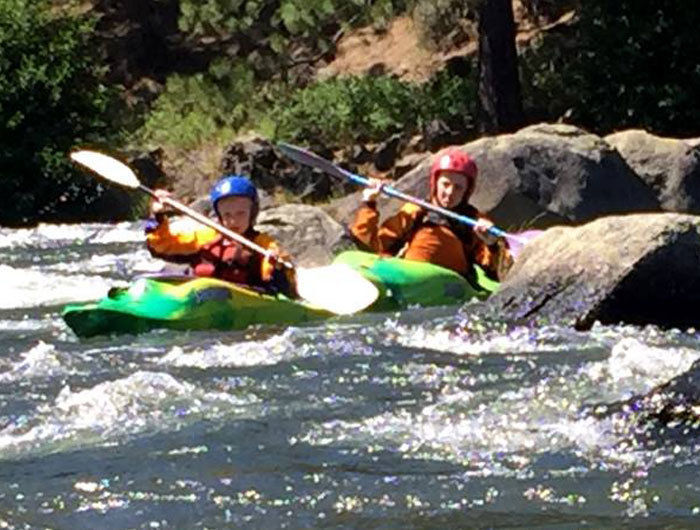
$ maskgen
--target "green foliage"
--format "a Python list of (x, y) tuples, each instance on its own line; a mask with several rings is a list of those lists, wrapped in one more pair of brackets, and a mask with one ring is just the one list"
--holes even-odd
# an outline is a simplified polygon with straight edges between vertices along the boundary
[(239, 129), (254, 119), (255, 111), (262, 103), (264, 92), (256, 83), (252, 70), (243, 63), (234, 63), (224, 60), (213, 63), (208, 72), (188, 76), (174, 75), (169, 78), (165, 90), (157, 100), (152, 110), (148, 115), (140, 134), (142, 140), (153, 144), (189, 148), (213, 139), (230, 137)]
[(571, 34), (559, 33), (545, 39), (536, 48), (525, 53), (523, 59), (523, 77), (526, 106), (534, 119), (554, 119), (558, 117), (601, 133), (632, 127), (642, 127), (660, 134), (693, 135), (700, 133), (700, 110), (696, 104), (700, 89), (700, 69), (697, 65), (700, 54), (700, 41), (697, 37), (697, 29), (700, 25), (700, 13), (687, 4), (673, 0), (623, 0), (616, 2), (604, 0), (590, 0), (582, 5), (580, 22)]
[(272, 112), (277, 118), (279, 136), (290, 139), (315, 138), (341, 142), (351, 141), (356, 137), (362, 139), (373, 139), (398, 131), (406, 124), (414, 119), (414, 110), (419, 91), (418, 87), (400, 82), (389, 77), (352, 77), (333, 79), (315, 84), (294, 93), (286, 100), (278, 103)]
[[(264, 0), (182, 0), (180, 4), (181, 14), (179, 22), (180, 29), (194, 38), (211, 37), (218, 39), (229, 36), (259, 43), (257, 51), (273, 54), (272, 61), (279, 65), (287, 65), (292, 49), (301, 45), (310, 51), (327, 51), (332, 45), (332, 39), (339, 29), (346, 26), (373, 24), (378, 27), (384, 27), (392, 17), (406, 10), (406, 0), (281, 0), (275, 3)], [(263, 42), (270, 48), (266, 52)]]
[(300, 36), (318, 35), (322, 33), (325, 25), (332, 23), (339, 24), (345, 21), (355, 20), (359, 24), (386, 22), (393, 15), (405, 9), (406, 2), (401, 0), (282, 0), (272, 3), (265, 0), (181, 0), (180, 28), (184, 31), (196, 36), (218, 36), (230, 33), (247, 33), (255, 30), (269, 35), (273, 33)]
[(461, 128), (469, 128), (473, 120), (474, 110), (473, 92), (474, 83), (473, 79), (450, 77), (446, 74), (441, 74), (428, 84), (407, 83), (388, 76), (368, 77), (346, 77), (320, 82), (295, 92), (289, 97), (279, 102), (272, 110), (270, 115), (275, 117), (278, 125), (277, 136), (296, 141), (315, 139), (330, 143), (345, 143), (355, 141), (378, 141), (395, 132), (414, 131), (431, 119), (441, 119)]
[(475, 131), (476, 126), (477, 104), (476, 96), (477, 90), (477, 69), (472, 69), (461, 76), (450, 75), (447, 71), (439, 72), (430, 82), (423, 87), (423, 96), (421, 111), (422, 121), (428, 121), (434, 119), (440, 119), (449, 125), (455, 131)]
[(57, 11), (50, 2), (42, 0), (0, 0), (0, 162), (3, 193), (0, 199), (0, 224), (21, 225), (41, 220), (61, 220), (77, 218), (89, 208), (88, 203), (101, 193), (96, 185), (79, 176), (69, 165), (66, 154), (74, 145), (106, 138), (110, 132), (104, 118), (110, 101), (109, 91), (99, 81), (101, 72), (92, 56), (94, 48), (89, 41), (94, 26), (90, 19)]
[(378, 141), (395, 132), (416, 130), (432, 119), (442, 119), (455, 129), (470, 130), (473, 126), (475, 111), (475, 76), (455, 77), (443, 72), (426, 84), (404, 82), (389, 76), (368, 77), (358, 76), (332, 79), (297, 89), (278, 84), (256, 82), (250, 68), (241, 63), (216, 62), (207, 73), (188, 77), (172, 76), (168, 81), (166, 89), (156, 102), (138, 135), (138, 141), (160, 146), (189, 149), (214, 140), (225, 141), (245, 130), (254, 130), (266, 136), (298, 141), (315, 139), (330, 143), (360, 141)]

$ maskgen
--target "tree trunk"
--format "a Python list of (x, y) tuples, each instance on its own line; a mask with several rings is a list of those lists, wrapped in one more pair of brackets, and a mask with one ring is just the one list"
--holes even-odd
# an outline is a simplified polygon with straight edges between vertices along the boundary
[(479, 10), (479, 86), (478, 90), (480, 107), (479, 124), (482, 132), (489, 133), (510, 132), (519, 128), (524, 122), (515, 37), (516, 31), (512, 6), (512, 0), (482, 0)]

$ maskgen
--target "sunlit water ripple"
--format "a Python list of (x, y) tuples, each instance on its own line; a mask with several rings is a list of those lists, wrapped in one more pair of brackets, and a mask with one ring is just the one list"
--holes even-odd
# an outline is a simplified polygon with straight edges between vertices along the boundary
[(700, 515), (700, 485), (697, 413), (679, 426), (660, 425), (653, 417), (651, 391), (692, 370), (700, 355), (700, 336), (692, 330), (597, 326), (587, 334), (556, 326), (536, 328), (517, 327), (476, 317), (474, 307), (415, 309), (399, 314), (366, 315), (304, 327), (259, 327), (237, 332), (154, 332), (143, 335), (78, 340), (59, 318), (64, 302), (102, 297), (109, 287), (163, 266), (144, 251), (139, 223), (115, 225), (45, 226), (24, 230), (0, 229), (0, 349), (0, 527), (151, 528), (237, 527), (274, 528), (337, 527), (375, 528), (553, 526), (618, 527), (622, 525), (695, 526)]

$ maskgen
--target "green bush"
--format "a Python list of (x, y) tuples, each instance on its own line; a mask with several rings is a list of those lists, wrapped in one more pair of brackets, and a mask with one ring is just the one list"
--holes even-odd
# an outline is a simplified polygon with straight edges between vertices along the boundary
[(139, 134), (141, 141), (162, 146), (172, 146), (182, 148), (191, 148), (214, 139), (226, 139), (248, 123), (253, 121), (257, 110), (264, 100), (264, 91), (256, 83), (252, 70), (243, 63), (233, 63), (222, 60), (214, 63), (207, 72), (189, 76), (173, 75), (168, 79), (165, 90), (159, 97), (149, 113)]
[(476, 133), (477, 97), (477, 70), (472, 68), (462, 76), (451, 75), (448, 71), (442, 71), (436, 74), (432, 80), (423, 86), (423, 95), (421, 111), (421, 118), (424, 123), (433, 119), (440, 119), (449, 125), (453, 130), (471, 132)]
[(83, 16), (75, 16), (66, 11), (58, 11), (52, 2), (41, 0), (0, 0), (0, 163), (3, 192), (0, 198), (0, 224), (14, 226), (34, 223), (39, 220), (56, 221), (77, 219), (90, 213), (89, 203), (101, 194), (101, 189), (95, 182), (79, 175), (68, 162), (67, 152), (78, 143), (106, 141), (113, 135), (105, 120), (112, 93), (100, 82), (101, 70), (94, 56), (95, 46), (89, 41), (93, 31), (93, 20)]
[(277, 133), (280, 137), (297, 140), (315, 138), (333, 142), (349, 142), (355, 139), (371, 140), (396, 132), (415, 120), (414, 110), (420, 97), (420, 90), (417, 86), (401, 82), (389, 77), (367, 77), (353, 76), (344, 78), (337, 78), (317, 83), (295, 92), (287, 99), (277, 104), (272, 112), (278, 126)]
[(356, 76), (337, 78), (317, 83), (296, 91), (276, 105), (268, 115), (271, 120), (275, 119), (277, 126), (276, 136), (292, 141), (315, 139), (330, 143), (347, 143), (355, 141), (379, 141), (396, 132), (414, 132), (431, 119), (441, 119), (456, 127), (463, 129), (472, 127), (474, 112), (474, 79), (453, 77), (443, 72), (430, 82), (425, 84), (404, 82), (389, 76)]
[(696, 37), (700, 22), (700, 12), (677, 0), (622, 0), (614, 3), (604, 0), (591, 0), (582, 4), (579, 22), (571, 31), (553, 33), (523, 55), (523, 84), (526, 107), (532, 119), (554, 120), (559, 118), (601, 133), (632, 127), (646, 128), (659, 134), (696, 135), (700, 134), (700, 110), (696, 104), (700, 91), (700, 69), (697, 65), (700, 54), (700, 40)]
[(250, 62), (262, 78), (275, 78), (281, 73), (289, 75), (290, 57), (298, 57), (300, 52), (307, 57), (325, 53), (333, 48), (335, 38), (339, 30), (350, 27), (373, 25), (378, 28), (384, 28), (393, 17), (405, 11), (409, 2), (405, 0), (281, 0), (275, 3), (264, 0), (181, 0), (179, 24), (181, 30), (194, 40), (205, 37), (214, 41), (227, 40), (241, 45), (238, 57), (246, 60), (253, 44), (256, 59)]

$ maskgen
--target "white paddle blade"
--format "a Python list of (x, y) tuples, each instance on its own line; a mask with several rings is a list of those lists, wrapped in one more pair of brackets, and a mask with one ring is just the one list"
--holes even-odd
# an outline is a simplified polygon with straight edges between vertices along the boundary
[(345, 264), (333, 264), (325, 266), (306, 269), (296, 268), (297, 290), (301, 298), (316, 306), (340, 315), (352, 314), (364, 309), (371, 305), (379, 295), (377, 287), (358, 272)]
[(140, 182), (132, 169), (122, 162), (112, 157), (99, 152), (87, 150), (74, 151), (70, 155), (71, 159), (87, 168), (106, 179), (126, 187), (134, 189), (139, 188)]

